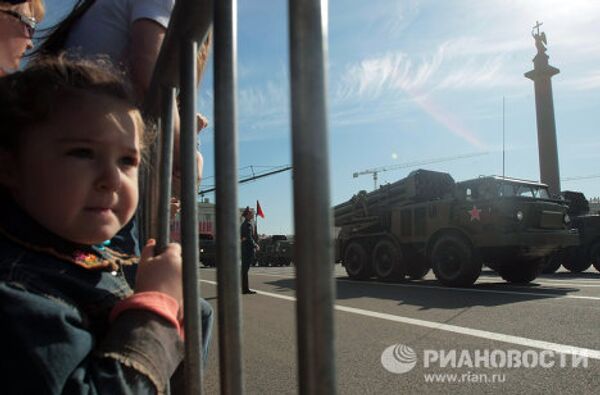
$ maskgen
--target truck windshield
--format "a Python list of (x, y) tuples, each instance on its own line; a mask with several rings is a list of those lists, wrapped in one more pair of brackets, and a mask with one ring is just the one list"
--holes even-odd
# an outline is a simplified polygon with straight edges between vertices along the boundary
[(499, 196), (504, 197), (525, 197), (532, 198), (549, 199), (549, 195), (546, 187), (541, 186), (537, 185), (533, 185), (510, 183), (501, 183), (498, 188), (499, 192)]

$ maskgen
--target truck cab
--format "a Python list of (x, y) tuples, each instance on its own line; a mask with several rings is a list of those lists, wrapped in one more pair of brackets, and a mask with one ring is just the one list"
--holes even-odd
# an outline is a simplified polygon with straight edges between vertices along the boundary
[(465, 214), (456, 216), (455, 221), (468, 232), (481, 253), (483, 261), (494, 270), (498, 269), (501, 273), (514, 262), (525, 262), (538, 261), (560, 248), (576, 245), (578, 241), (577, 233), (570, 229), (571, 220), (567, 212), (568, 208), (564, 201), (551, 199), (546, 185), (533, 181), (504, 177), (490, 176), (457, 183), (456, 189), (457, 199), (456, 210)]

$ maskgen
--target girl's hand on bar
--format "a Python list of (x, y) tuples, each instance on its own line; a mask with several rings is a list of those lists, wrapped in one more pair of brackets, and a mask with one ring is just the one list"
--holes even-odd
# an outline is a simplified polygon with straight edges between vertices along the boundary
[(161, 292), (174, 298), (179, 303), (180, 311), (183, 306), (182, 275), (182, 267), (181, 246), (177, 243), (172, 243), (168, 244), (166, 249), (161, 254), (154, 256), (154, 250), (156, 243), (155, 239), (150, 239), (144, 247), (142, 251), (138, 271), (137, 269), (135, 292)]

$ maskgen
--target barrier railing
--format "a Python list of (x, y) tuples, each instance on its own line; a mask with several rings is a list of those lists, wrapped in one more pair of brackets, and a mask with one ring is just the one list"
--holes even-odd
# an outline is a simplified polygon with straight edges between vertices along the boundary
[[(236, 104), (236, 48), (237, 0), (177, 0), (159, 57), (145, 108), (146, 114), (160, 121), (158, 146), (153, 148), (150, 163), (160, 166), (160, 170), (153, 169), (144, 176), (141, 238), (158, 237), (158, 246), (165, 246), (168, 241), (170, 186), (175, 91), (179, 88), (181, 129), (180, 151), (182, 174), (182, 239), (186, 345), (185, 368), (186, 394), (201, 394), (202, 388), (201, 335), (199, 296), (197, 194), (195, 157), (196, 143), (196, 59), (197, 43), (204, 41), (214, 20), (214, 96), (217, 257), (219, 346), (221, 393), (226, 394), (242, 394), (244, 390), (241, 337), (239, 212), (238, 207), (238, 150)], [(289, 0), (293, 164), (294, 168), (295, 262), (297, 269), (297, 315), (299, 392), (303, 394), (334, 394), (336, 389), (334, 355), (333, 311), (334, 290), (331, 242), (331, 215), (329, 194), (325, 63), (326, 59), (327, 9), (325, 0)]]

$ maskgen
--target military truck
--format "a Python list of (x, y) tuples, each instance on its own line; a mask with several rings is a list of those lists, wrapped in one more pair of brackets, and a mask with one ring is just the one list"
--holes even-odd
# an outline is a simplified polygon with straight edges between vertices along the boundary
[(335, 226), (340, 228), (335, 251), (349, 276), (354, 279), (368, 279), (374, 276), (382, 281), (399, 280), (407, 276), (412, 279), (421, 279), (432, 268), (437, 280), (447, 286), (470, 286), (477, 280), (484, 264), (497, 272), (508, 282), (525, 283), (532, 281), (538, 275), (547, 256), (558, 249), (576, 245), (578, 241), (577, 231), (569, 229), (566, 203), (562, 201), (550, 199), (546, 185), (531, 181), (496, 176), (484, 177), (457, 183), (449, 174), (421, 169), (412, 172), (405, 178), (369, 193), (361, 191), (349, 200), (334, 207)]
[(203, 265), (207, 267), (216, 267), (216, 248), (214, 236), (210, 233), (199, 233), (200, 260)]
[(550, 255), (547, 264), (544, 266), (543, 273), (554, 273), (561, 265), (573, 273), (579, 273), (586, 270), (592, 265), (600, 272), (600, 215), (596, 214), (590, 214), (589, 204), (583, 193), (572, 191), (564, 191), (560, 194), (568, 204), (569, 208), (567, 212), (571, 219), (571, 227), (578, 230), (579, 238), (579, 245), (573, 247), (562, 249)]
[(256, 256), (257, 262), (259, 266), (288, 266), (291, 264), (293, 256), (293, 241), (284, 235), (271, 235), (273, 236), (263, 238), (258, 241), (259, 247), (259, 251), (257, 251)]

